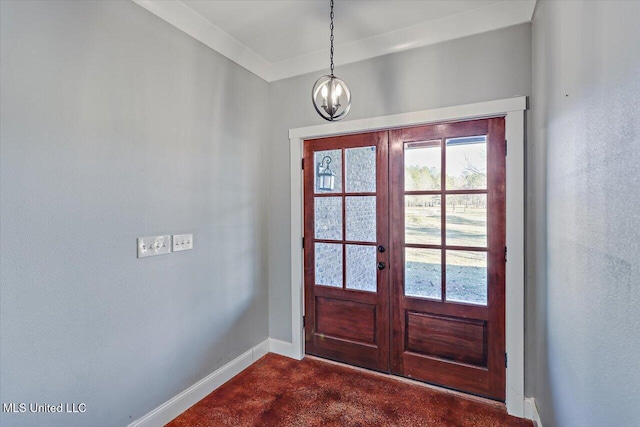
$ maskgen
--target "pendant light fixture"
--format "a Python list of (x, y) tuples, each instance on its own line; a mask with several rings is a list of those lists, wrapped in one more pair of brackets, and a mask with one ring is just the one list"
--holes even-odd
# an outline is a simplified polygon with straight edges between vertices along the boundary
[(349, 88), (344, 81), (334, 76), (334, 65), (333, 60), (334, 48), (333, 44), (334, 38), (333, 32), (334, 26), (334, 14), (333, 9), (334, 5), (334, 1), (330, 0), (330, 17), (331, 21), (330, 26), (330, 68), (331, 74), (320, 77), (316, 82), (312, 91), (312, 100), (314, 107), (320, 116), (326, 120), (331, 121), (336, 121), (342, 119), (349, 113), (351, 106), (351, 93)]

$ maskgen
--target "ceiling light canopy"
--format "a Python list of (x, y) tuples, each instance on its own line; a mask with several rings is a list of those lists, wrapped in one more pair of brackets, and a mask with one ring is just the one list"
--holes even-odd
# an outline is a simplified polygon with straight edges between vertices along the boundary
[(334, 65), (333, 60), (334, 48), (333, 44), (334, 38), (333, 32), (334, 26), (333, 20), (334, 16), (333, 8), (334, 4), (333, 0), (330, 0), (330, 29), (331, 33), (330, 38), (330, 68), (331, 74), (320, 77), (316, 82), (312, 90), (312, 100), (314, 107), (320, 116), (326, 120), (331, 121), (336, 121), (342, 119), (349, 113), (351, 106), (351, 91), (345, 82), (334, 75)]

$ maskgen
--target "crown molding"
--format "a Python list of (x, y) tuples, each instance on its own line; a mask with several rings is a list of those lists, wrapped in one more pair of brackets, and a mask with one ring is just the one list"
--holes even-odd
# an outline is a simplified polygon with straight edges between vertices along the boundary
[(132, 1), (209, 47), (251, 72), (264, 79), (270, 81), (268, 77), (272, 68), (271, 64), (240, 42), (190, 8), (183, 1), (173, 0), (132, 0)]
[[(531, 21), (537, 0), (525, 0), (515, 1), (505, 0), (485, 7), (412, 26), (365, 39), (337, 46), (339, 54), (335, 61), (338, 66), (368, 59), (379, 56), (442, 42), (511, 26)], [(132, 1), (268, 82), (279, 80), (324, 69), (328, 64), (329, 48), (281, 61), (270, 63), (247, 47), (180, 1), (132, 0)]]

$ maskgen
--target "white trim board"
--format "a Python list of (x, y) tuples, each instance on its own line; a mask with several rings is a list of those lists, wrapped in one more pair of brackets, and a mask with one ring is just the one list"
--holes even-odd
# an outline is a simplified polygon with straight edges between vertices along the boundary
[(268, 62), (237, 40), (196, 12), (181, 1), (131, 0), (135, 3), (212, 49), (251, 72), (268, 81), (270, 66)]
[(506, 268), (506, 348), (508, 355), (506, 394), (506, 405), (508, 413), (522, 418), (525, 413), (524, 386), (524, 136), (524, 113), (527, 108), (527, 97), (512, 98), (366, 119), (332, 123), (289, 130), (290, 145), (291, 199), (291, 250), (292, 352), (289, 356), (300, 360), (304, 354), (304, 332), (302, 326), (303, 304), (303, 252), (300, 245), (303, 235), (303, 194), (301, 162), (303, 151), (303, 141), (307, 139), (440, 122), (505, 115), (505, 135), (508, 141), (508, 148), (506, 164), (507, 206), (507, 232), (508, 260)]
[(527, 397), (524, 401), (525, 406), (524, 407), (524, 418), (531, 419), (535, 423), (537, 427), (543, 427), (542, 421), (541, 421), (534, 398)]
[(153, 410), (139, 419), (129, 424), (128, 427), (150, 427), (163, 426), (172, 420), (219, 387), (231, 379), (270, 351), (270, 340), (268, 339), (250, 349), (233, 360)]
[(269, 352), (277, 354), (283, 356), (300, 360), (301, 358), (294, 357), (295, 353), (293, 344), (291, 343), (272, 338), (269, 338)]
[[(198, 382), (134, 422), (130, 423), (127, 427), (148, 427), (163, 426), (181, 414), (203, 398), (221, 386), (269, 352), (289, 357), (294, 353), (293, 344), (272, 338), (268, 338)], [(537, 427), (543, 427), (533, 398), (524, 398), (524, 417), (532, 420), (537, 423)]]
[[(520, 1), (499, 1), (488, 6), (403, 28), (375, 36), (339, 45), (335, 47), (340, 51), (338, 66), (388, 54), (482, 33), (531, 21), (537, 0), (522, 0)], [(321, 50), (275, 62), (269, 62), (245, 45), (208, 20), (181, 1), (151, 0), (131, 0), (137, 4), (256, 75), (269, 82), (304, 74), (327, 68), (328, 49)]]

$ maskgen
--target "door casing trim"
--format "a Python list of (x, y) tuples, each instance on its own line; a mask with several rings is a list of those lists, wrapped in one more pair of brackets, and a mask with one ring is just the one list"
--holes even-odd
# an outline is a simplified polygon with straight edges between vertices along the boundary
[(303, 292), (304, 287), (303, 254), (301, 243), (303, 235), (303, 174), (300, 166), (303, 153), (303, 140), (310, 139), (420, 125), (447, 121), (453, 121), (505, 116), (505, 138), (508, 142), (506, 162), (506, 240), (508, 249), (508, 259), (506, 266), (506, 348), (508, 355), (508, 365), (506, 375), (506, 407), (509, 414), (520, 417), (525, 416), (524, 375), (524, 226), (525, 210), (524, 201), (525, 169), (524, 165), (525, 113), (527, 109), (527, 96), (512, 98), (427, 110), (298, 128), (289, 129), (290, 153), (291, 238), (291, 274), (292, 340), (290, 357), (300, 360), (304, 355), (304, 331), (302, 325), (304, 305)]

